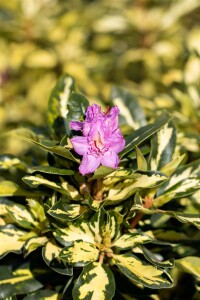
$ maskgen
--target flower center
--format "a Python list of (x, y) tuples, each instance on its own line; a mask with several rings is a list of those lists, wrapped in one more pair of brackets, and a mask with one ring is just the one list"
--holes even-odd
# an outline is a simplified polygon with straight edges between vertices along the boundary
[(98, 131), (97, 132), (90, 143), (91, 149), (90, 147), (90, 151), (94, 154), (98, 154), (96, 155), (102, 154), (108, 150), (108, 147), (106, 147), (105, 143), (102, 137)]

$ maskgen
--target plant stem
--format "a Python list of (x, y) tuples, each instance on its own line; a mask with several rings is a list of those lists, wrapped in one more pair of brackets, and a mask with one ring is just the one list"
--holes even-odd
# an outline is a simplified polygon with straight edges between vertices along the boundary
[(102, 200), (102, 188), (103, 184), (102, 183), (102, 179), (98, 179), (97, 178), (96, 183), (94, 187), (94, 190), (93, 197), (95, 200), (100, 201)]

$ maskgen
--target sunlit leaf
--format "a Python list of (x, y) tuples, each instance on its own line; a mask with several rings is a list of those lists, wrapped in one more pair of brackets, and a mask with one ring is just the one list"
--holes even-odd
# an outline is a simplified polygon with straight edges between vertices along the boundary
[(73, 294), (74, 300), (110, 300), (113, 298), (115, 290), (115, 284), (114, 277), (111, 271), (106, 265), (97, 262), (93, 262), (84, 267), (84, 268), (81, 274), (76, 282), (73, 290)]

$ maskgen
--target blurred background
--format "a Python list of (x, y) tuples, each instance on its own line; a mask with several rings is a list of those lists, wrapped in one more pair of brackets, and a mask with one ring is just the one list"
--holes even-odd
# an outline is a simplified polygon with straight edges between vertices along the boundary
[[(0, 0), (0, 84), (1, 88), (0, 103), (0, 123), (1, 133), (13, 128), (24, 126), (42, 126), (46, 121), (46, 113), (49, 95), (59, 76), (66, 72), (74, 76), (80, 89), (91, 102), (101, 99), (108, 102), (112, 84), (119, 85), (131, 91), (137, 98), (147, 115), (152, 116), (156, 110), (166, 109), (174, 114), (178, 124), (185, 132), (179, 138), (188, 150), (197, 153), (200, 149), (199, 137), (200, 125), (200, 24), (200, 0), (95, 0), (91, 1), (87, 0)], [(11, 140), (1, 143), (1, 152), (11, 152), (16, 155), (22, 151), (20, 144)]]

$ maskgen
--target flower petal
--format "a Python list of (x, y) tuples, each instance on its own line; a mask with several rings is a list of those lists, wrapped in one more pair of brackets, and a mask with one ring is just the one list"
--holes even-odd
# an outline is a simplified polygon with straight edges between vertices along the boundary
[(118, 153), (122, 151), (125, 146), (125, 141), (121, 133), (118, 128), (118, 130), (114, 133), (114, 134), (107, 139), (106, 140), (107, 143), (108, 141), (109, 147), (110, 150), (115, 152)]
[(87, 139), (87, 137), (77, 136), (75, 137), (74, 137), (70, 140), (73, 146), (75, 152), (79, 154), (79, 155), (83, 155), (88, 151), (89, 145)]
[(84, 123), (83, 122), (75, 121), (71, 121), (70, 124), (70, 128), (76, 131), (79, 131), (83, 129), (83, 125)]
[(101, 163), (104, 167), (105, 166), (113, 168), (117, 168), (119, 163), (119, 159), (117, 154), (115, 152), (111, 151), (106, 151), (108, 152), (105, 152), (101, 158)]
[(103, 118), (103, 113), (102, 115), (100, 106), (97, 105), (97, 104), (93, 104), (90, 106), (88, 106), (86, 113), (86, 121), (91, 122), (95, 121), (99, 118)]
[(99, 167), (100, 163), (100, 157), (93, 156), (92, 154), (85, 154), (83, 157), (83, 159), (81, 165), (79, 166), (79, 170), (82, 175), (83, 175), (87, 174), (92, 173)]

